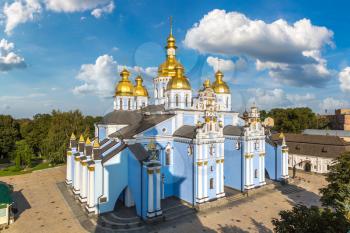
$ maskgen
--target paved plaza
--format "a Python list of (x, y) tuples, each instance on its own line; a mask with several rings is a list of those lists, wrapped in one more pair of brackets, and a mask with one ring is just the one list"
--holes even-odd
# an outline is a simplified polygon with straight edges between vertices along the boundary
[[(155, 225), (146, 225), (135, 220), (137, 228), (128, 232), (235, 232), (272, 232), (272, 228), (271, 219), (278, 216), (279, 211), (285, 209), (289, 209), (296, 203), (311, 205), (319, 205), (318, 189), (327, 183), (323, 176), (301, 173), (297, 173), (297, 177), (294, 181), (299, 187), (292, 185), (285, 186), (272, 190), (264, 190), (245, 198), (233, 202), (225, 206), (202, 211), (196, 214), (192, 211), (180, 210), (180, 216), (176, 216), (172, 219)], [(88, 231), (80, 225), (86, 221), (86, 216), (79, 212), (79, 208), (73, 207), (72, 209), (73, 204), (69, 204), (69, 196), (63, 190), (61, 185), (65, 178), (65, 167), (62, 166), (18, 176), (8, 177), (1, 177), (0, 180), (8, 183), (14, 185), (14, 199), (19, 210), (17, 219), (4, 233), (14, 232), (19, 233), (35, 232), (39, 233), (72, 232), (76, 233)], [(117, 229), (113, 230), (106, 228), (102, 228), (96, 227), (93, 232), (121, 232)], [(85, 222), (91, 226), (98, 224), (99, 218), (94, 221)], [(102, 219), (108, 222), (109, 217), (113, 218), (113, 216), (106, 216)]]

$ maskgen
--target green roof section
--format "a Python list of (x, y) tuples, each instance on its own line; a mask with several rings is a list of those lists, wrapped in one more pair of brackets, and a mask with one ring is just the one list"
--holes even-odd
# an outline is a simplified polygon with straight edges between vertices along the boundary
[(13, 201), (12, 202), (11, 192), (11, 188), (7, 185), (3, 183), (0, 183), (0, 208), (4, 208), (8, 206), (7, 205), (12, 203)]

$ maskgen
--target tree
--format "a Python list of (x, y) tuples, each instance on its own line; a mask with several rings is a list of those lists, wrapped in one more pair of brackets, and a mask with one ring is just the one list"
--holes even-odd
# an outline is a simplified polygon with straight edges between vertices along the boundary
[(323, 209), (313, 206), (309, 208), (302, 205), (298, 205), (294, 206), (292, 210), (284, 210), (279, 213), (280, 219), (273, 218), (272, 223), (273, 223), (275, 232), (280, 233), (342, 233), (342, 232), (346, 233), (349, 229), (350, 225), (347, 221), (342, 214), (333, 211), (328, 208)]
[(322, 195), (321, 200), (323, 205), (332, 207), (337, 211), (342, 213), (347, 216), (350, 222), (350, 152), (346, 152), (334, 161), (334, 164), (330, 168), (326, 178), (327, 182), (328, 180), (328, 185), (320, 190)]
[(24, 167), (29, 167), (31, 164), (31, 160), (34, 154), (32, 150), (25, 140), (21, 140), (16, 142), (15, 151), (13, 154), (14, 160), (17, 168)]
[(15, 144), (16, 140), (20, 137), (19, 130), (19, 125), (11, 116), (5, 115), (0, 115), (0, 159), (10, 159), (11, 154), (15, 148)]

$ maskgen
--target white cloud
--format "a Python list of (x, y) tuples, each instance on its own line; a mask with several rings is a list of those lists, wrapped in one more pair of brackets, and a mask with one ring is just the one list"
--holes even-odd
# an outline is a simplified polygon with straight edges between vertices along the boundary
[(20, 24), (26, 23), (28, 21), (32, 21), (41, 13), (42, 9), (42, 8), (38, 0), (15, 0), (14, 2), (10, 4), (6, 2), (3, 9), (3, 13), (5, 17), (5, 33), (7, 34), (11, 34), (14, 28)]
[[(139, 73), (144, 76), (150, 77), (154, 77), (157, 72), (157, 67), (149, 67), (145, 68), (136, 66), (132, 67), (122, 65), (118, 65), (117, 61), (114, 60), (112, 56), (105, 54), (97, 58), (95, 64), (84, 64), (82, 65), (78, 75), (75, 77), (79, 80), (85, 82), (81, 85), (77, 86), (73, 89), (73, 93), (77, 95), (84, 94), (91, 94), (96, 95), (100, 97), (108, 97), (112, 96), (114, 91), (116, 82), (119, 81), (119, 77), (118, 73), (124, 68), (128, 69), (132, 73), (136, 74)], [(129, 79), (132, 80), (132, 78)]]
[(107, 5), (100, 8), (97, 8), (92, 11), (91, 14), (92, 15), (96, 18), (99, 18), (105, 13), (109, 14), (112, 13), (115, 8), (114, 2), (113, 1), (111, 2)]
[(344, 68), (339, 74), (340, 88), (343, 92), (350, 92), (350, 67), (348, 67)]
[(3, 71), (8, 71), (17, 68), (25, 68), (26, 66), (24, 59), (18, 55), (14, 52), (13, 53), (14, 48), (14, 44), (9, 42), (5, 39), (1, 39), (0, 42), (0, 72)]
[[(105, 13), (112, 13), (115, 7), (113, 0), (15, 0), (10, 4), (6, 2), (3, 9), (3, 13), (5, 20), (5, 32), (10, 35), (16, 26), (25, 23), (29, 21), (34, 21), (42, 12), (44, 8), (49, 11), (71, 13), (75, 12), (92, 11), (91, 13), (94, 17), (99, 18)], [(81, 17), (82, 22), (86, 17)]]
[(110, 0), (44, 0), (45, 5), (48, 10), (51, 10), (57, 12), (80, 12), (94, 9), (98, 7), (104, 6), (110, 3), (112, 1)]
[(330, 71), (327, 70), (327, 62), (321, 58), (320, 51), (325, 45), (333, 46), (332, 38), (333, 32), (324, 27), (314, 26), (308, 19), (304, 19), (297, 21), (293, 24), (289, 24), (282, 18), (271, 23), (267, 23), (261, 20), (253, 20), (238, 12), (228, 12), (216, 9), (210, 12), (191, 28), (187, 31), (184, 42), (187, 47), (197, 50), (201, 53), (218, 54), (232, 56), (239, 56), (243, 55), (257, 59), (257, 70), (270, 69), (269, 73), (274, 79), (284, 81), (289, 84), (299, 86), (321, 86), (330, 79)]
[(235, 68), (235, 63), (231, 60), (227, 60), (216, 57), (209, 56), (208, 55), (207, 60), (208, 65), (212, 67), (214, 71), (220, 70), (224, 72), (227, 71), (233, 71)]
[(248, 105), (251, 106), (254, 102), (260, 109), (268, 109), (282, 107), (304, 107), (309, 105), (313, 101), (317, 99), (313, 94), (307, 93), (305, 95), (295, 94), (288, 94), (283, 90), (278, 88), (269, 90), (267, 89), (255, 88), (257, 89), (248, 89), (248, 93), (250, 97), (248, 100)]
[(327, 112), (334, 112), (335, 109), (344, 108), (344, 107), (348, 107), (349, 103), (347, 102), (348, 101), (335, 99), (331, 97), (326, 97), (319, 105), (319, 107), (321, 111), (323, 110), (327, 110)]

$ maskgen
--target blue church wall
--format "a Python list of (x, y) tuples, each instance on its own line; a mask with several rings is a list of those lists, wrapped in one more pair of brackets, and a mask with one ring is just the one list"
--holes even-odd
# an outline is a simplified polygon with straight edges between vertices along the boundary
[(242, 150), (236, 150), (234, 146), (234, 140), (226, 139), (224, 143), (225, 158), (224, 167), (224, 185), (238, 190), (242, 190), (244, 183), (242, 183), (242, 165), (243, 167), (242, 160)]
[[(209, 159), (208, 162), (208, 187), (208, 198), (211, 199), (216, 198), (216, 181), (217, 183), (216, 176), (216, 159), (214, 158), (215, 159)], [(213, 189), (210, 189), (210, 179), (213, 179), (214, 182), (212, 183), (214, 184)], [(210, 158), (210, 156), (208, 157)]]
[(126, 155), (124, 150), (117, 155), (112, 158), (104, 164), (104, 194), (107, 198), (107, 203), (100, 203), (100, 209), (101, 213), (113, 211), (115, 205), (117, 200), (121, 193), (128, 184), (128, 159)]
[(268, 174), (270, 177), (270, 179), (277, 180), (278, 178), (278, 169), (276, 169), (277, 161), (277, 152), (276, 150), (277, 148), (268, 143), (265, 143), (265, 153), (266, 151), (265, 160), (265, 169), (267, 170)]
[[(103, 192), (102, 191), (103, 180), (102, 175), (102, 169), (103, 169), (101, 164), (101, 160), (95, 160), (95, 173), (94, 171), (95, 177), (94, 175), (95, 187), (94, 195), (97, 199), (97, 203), (99, 201), (98, 198), (102, 196)], [(98, 210), (99, 212), (101, 211), (99, 210)], [(99, 205), (98, 206), (99, 208)]]
[(233, 117), (231, 116), (225, 115), (224, 118), (224, 123), (223, 121), (224, 125), (224, 126), (229, 125), (233, 125)]
[(164, 187), (162, 187), (162, 196), (164, 193), (164, 197), (163, 195), (162, 198), (166, 198), (172, 196), (174, 196), (174, 181), (173, 177), (174, 163), (174, 153), (171, 154), (171, 158), (170, 165), (166, 165), (165, 151), (163, 149), (162, 154), (161, 161), (162, 165), (161, 170), (161, 176), (164, 175)]
[(194, 198), (193, 189), (194, 189), (193, 182), (193, 155), (189, 156), (187, 150), (188, 144), (178, 142), (174, 142), (173, 161), (173, 166), (177, 168), (173, 170), (173, 194), (179, 198), (193, 204), (193, 196)]
[(183, 120), (183, 124), (186, 125), (194, 125), (194, 116), (193, 114), (189, 115), (191, 114), (184, 114)]
[(139, 216), (141, 216), (141, 167), (142, 167), (140, 163), (129, 149), (125, 149), (128, 155), (128, 187), (130, 188), (132, 197), (135, 203), (136, 211)]
[(281, 180), (282, 178), (282, 150), (280, 145), (278, 145), (277, 148), (277, 170), (276, 168), (277, 172), (277, 180)]
[[(254, 152), (253, 163), (253, 182), (254, 186), (260, 186), (259, 177), (259, 168), (260, 170), (259, 163), (259, 154), (256, 152)], [(255, 170), (257, 170), (257, 173), (255, 173)], [(257, 175), (257, 176), (254, 175), (258, 174)]]
[[(171, 125), (172, 118), (169, 119), (164, 121), (151, 128), (144, 131), (143, 135), (146, 136), (151, 136), (172, 134), (172, 128), (171, 130), (172, 123)], [(163, 129), (167, 130), (164, 133)]]
[(99, 127), (98, 132), (98, 136), (100, 141), (104, 140), (106, 137), (106, 128), (102, 127)]

